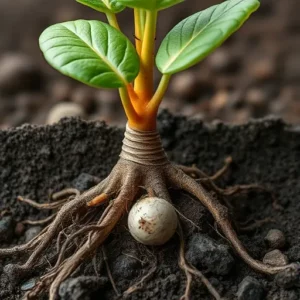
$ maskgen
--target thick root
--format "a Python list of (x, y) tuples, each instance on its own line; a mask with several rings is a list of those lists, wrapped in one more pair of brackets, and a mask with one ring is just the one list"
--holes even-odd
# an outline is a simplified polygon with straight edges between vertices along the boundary
[(295, 267), (294, 263), (287, 266), (283, 266), (277, 267), (270, 266), (252, 258), (248, 253), (238, 238), (229, 220), (228, 209), (222, 205), (215, 199), (199, 184), (192, 178), (185, 174), (181, 169), (174, 169), (168, 172), (168, 177), (172, 182), (174, 187), (179, 187), (195, 197), (200, 200), (202, 204), (206, 207), (213, 216), (218, 225), (226, 237), (230, 242), (235, 250), (244, 261), (252, 268), (259, 272), (264, 273), (269, 275), (273, 275), (288, 268), (293, 268)]
[[(13, 277), (21, 279), (27, 276), (38, 267), (44, 267), (45, 261), (53, 266), (42, 276), (38, 285), (26, 294), (25, 299), (39, 299), (42, 292), (49, 289), (49, 300), (56, 300), (60, 284), (74, 272), (87, 258), (91, 258), (113, 230), (124, 214), (126, 214), (134, 201), (146, 191), (148, 195), (163, 198), (171, 202), (169, 188), (181, 189), (200, 200), (213, 216), (226, 237), (243, 260), (256, 270), (266, 274), (275, 274), (287, 268), (294, 267), (293, 264), (282, 267), (272, 267), (254, 259), (249, 255), (239, 240), (230, 223), (227, 208), (219, 203), (204, 187), (208, 187), (224, 195), (224, 191), (218, 188), (213, 182), (227, 171), (231, 159), (227, 160), (225, 167), (211, 177), (201, 173), (203, 182), (198, 182), (187, 174), (188, 170), (183, 167), (177, 167), (165, 162), (161, 156), (158, 160), (154, 157), (158, 165), (144, 165), (121, 158), (109, 176), (96, 186), (88, 191), (80, 195), (76, 190), (70, 190), (55, 195), (53, 203), (41, 204), (28, 199), (18, 199), (40, 209), (52, 209), (56, 210), (53, 216), (54, 220), (35, 238), (27, 244), (7, 249), (0, 249), (0, 257), (5, 257), (17, 254), (30, 254), (26, 262), (22, 265), (10, 265), (5, 268)], [(198, 276), (216, 299), (222, 299), (202, 273), (186, 263), (184, 256), (184, 243), (183, 235), (181, 231), (180, 240), (180, 258), (179, 265), (185, 273), (187, 278), (186, 293), (182, 299), (188, 299), (190, 294), (192, 278)], [(131, 287), (122, 295), (127, 295), (139, 289), (148, 278), (156, 271), (154, 267), (141, 281)], [(55, 248), (56, 256), (46, 259), (47, 252), (50, 247)], [(51, 219), (41, 220), (41, 224), (52, 221)], [(232, 190), (226, 194), (234, 194), (237, 190)]]

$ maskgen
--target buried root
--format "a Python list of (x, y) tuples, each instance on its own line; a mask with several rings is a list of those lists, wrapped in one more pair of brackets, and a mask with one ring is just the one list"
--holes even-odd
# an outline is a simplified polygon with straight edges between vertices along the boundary
[[(81, 194), (77, 190), (68, 189), (54, 195), (52, 203), (40, 204), (29, 199), (19, 198), (19, 200), (39, 209), (48, 209), (56, 211), (51, 217), (40, 221), (23, 221), (27, 224), (47, 224), (42, 232), (26, 244), (7, 249), (0, 249), (0, 257), (10, 257), (14, 255), (27, 255), (28, 257), (24, 265), (10, 264), (5, 267), (5, 271), (16, 284), (32, 274), (32, 270), (39, 271), (44, 274), (32, 290), (26, 293), (25, 299), (40, 299), (40, 294), (49, 291), (49, 300), (57, 300), (60, 284), (72, 274), (88, 258), (92, 259), (96, 251), (100, 247), (111, 283), (117, 295), (122, 295), (117, 289), (108, 266), (104, 247), (104, 243), (106, 239), (121, 219), (128, 211), (134, 202), (146, 192), (150, 196), (155, 196), (171, 202), (169, 188), (182, 190), (201, 202), (213, 216), (217, 225), (238, 255), (253, 269), (264, 274), (273, 275), (289, 268), (297, 268), (296, 264), (278, 267), (270, 266), (252, 258), (238, 239), (229, 219), (227, 201), (218, 201), (216, 197), (224, 199), (237, 193), (249, 191), (254, 189), (263, 190), (259, 185), (240, 186), (221, 189), (215, 184), (215, 180), (221, 177), (227, 171), (232, 159), (227, 159), (224, 167), (213, 176), (207, 175), (195, 167), (189, 168), (171, 164), (166, 157), (162, 149), (158, 135), (149, 134), (135, 144), (134, 134), (127, 128), (120, 159), (108, 177), (91, 189)], [(201, 272), (186, 262), (184, 252), (184, 233), (179, 223), (178, 234), (180, 239), (179, 266), (184, 272), (186, 276), (186, 290), (181, 299), (189, 300), (193, 276), (200, 279), (215, 299), (221, 299), (220, 295)], [(151, 278), (157, 266), (153, 265), (148, 274), (124, 292), (122, 296), (126, 296), (142, 288), (144, 283)], [(146, 161), (144, 156), (149, 157), (149, 145), (153, 145), (152, 154), (152, 159)], [(54, 250), (55, 255), (47, 256), (49, 249)], [(134, 148), (134, 157), (131, 156), (130, 148)]]
[[(185, 173), (180, 168), (169, 163), (163, 166), (147, 167), (121, 159), (110, 175), (95, 187), (80, 195), (76, 190), (65, 190), (56, 201), (49, 204), (40, 204), (28, 199), (18, 198), (21, 200), (40, 209), (57, 209), (52, 222), (36, 237), (25, 245), (17, 246), (13, 248), (0, 250), (0, 258), (20, 254), (28, 253), (29, 257), (23, 265), (13, 264), (6, 266), (6, 271), (20, 280), (30, 275), (33, 269), (48, 266), (46, 274), (41, 277), (39, 283), (30, 291), (26, 294), (25, 299), (37, 299), (41, 292), (49, 289), (49, 300), (56, 299), (59, 286), (67, 278), (79, 267), (84, 260), (92, 256), (103, 243), (122, 217), (126, 213), (143, 189), (151, 191), (151, 195), (170, 200), (168, 188), (180, 188), (201, 201), (214, 217), (216, 222), (237, 253), (250, 266), (257, 271), (270, 275), (275, 274), (287, 268), (294, 267), (293, 264), (282, 267), (273, 267), (251, 258), (238, 239), (229, 221), (227, 208), (221, 204), (194, 179)], [(211, 285), (204, 275), (186, 262), (184, 256), (184, 239), (182, 230), (180, 225), (178, 230), (180, 238), (179, 265), (186, 275), (187, 280), (186, 291), (181, 299), (189, 299), (192, 277), (199, 277), (211, 294), (217, 299), (221, 299), (218, 293)], [(46, 250), (55, 244), (57, 255), (44, 260)], [(140, 282), (125, 293), (126, 296), (137, 289)], [(45, 223), (52, 220), (48, 218), (40, 222)], [(155, 268), (149, 272), (154, 273)], [(147, 279), (143, 278), (141, 282)]]

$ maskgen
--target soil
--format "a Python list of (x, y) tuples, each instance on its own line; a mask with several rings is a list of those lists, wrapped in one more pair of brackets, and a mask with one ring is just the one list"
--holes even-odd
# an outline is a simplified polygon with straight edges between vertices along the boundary
[[(271, 217), (274, 221), (262, 225), (252, 232), (238, 234), (252, 256), (261, 260), (269, 250), (264, 239), (270, 229), (279, 229), (283, 232), (287, 241), (286, 245), (282, 250), (291, 262), (300, 260), (300, 223), (299, 219), (300, 205), (300, 129), (294, 126), (287, 125), (281, 120), (272, 118), (251, 122), (245, 125), (231, 126), (216, 122), (210, 125), (180, 117), (174, 117), (164, 110), (159, 117), (159, 128), (164, 146), (171, 161), (189, 166), (195, 164), (204, 171), (211, 174), (221, 168), (226, 157), (231, 154), (234, 164), (218, 183), (222, 187), (238, 184), (260, 183), (274, 191), (279, 204), (284, 208), (280, 211), (273, 209), (269, 193), (256, 192), (231, 198), (233, 207), (231, 211), (233, 221), (253, 221)], [(15, 200), (18, 194), (42, 202), (48, 201), (50, 193), (67, 187), (88, 188), (106, 176), (117, 161), (121, 146), (123, 130), (97, 122), (88, 122), (77, 119), (65, 119), (53, 126), (39, 126), (27, 125), (17, 128), (0, 131), (0, 211), (10, 210), (15, 224), (26, 219), (39, 219), (47, 215)], [(178, 266), (179, 239), (175, 236), (165, 246), (155, 247), (146, 247), (134, 241), (126, 229), (126, 218), (113, 232), (105, 244), (109, 264), (118, 289), (122, 293), (151, 269), (156, 260), (158, 267), (154, 274), (145, 284), (141, 290), (131, 294), (127, 299), (179, 299), (184, 292), (186, 278)], [(234, 266), (224, 273), (219, 264), (209, 270), (201, 269), (225, 299), (236, 299), (239, 285), (246, 276), (255, 277), (263, 288), (263, 295), (260, 299), (296, 300), (300, 298), (300, 288), (296, 286), (285, 289), (278, 286), (274, 279), (254, 272), (231, 251), (227, 250), (234, 259)], [(107, 278), (106, 268), (101, 267), (99, 258), (96, 262), (96, 268), (101, 275), (101, 281), (96, 276), (94, 268), (90, 262), (85, 264), (73, 274), (74, 282), (66, 281), (60, 291), (62, 299), (118, 299)], [(190, 251), (190, 243), (200, 232), (211, 238), (219, 245), (228, 245), (226, 241), (214, 226), (214, 221), (201, 204), (187, 195), (174, 190), (171, 194), (175, 207), (186, 217), (193, 221), (199, 228), (193, 226), (183, 218), (187, 252)], [(0, 266), (0, 298), (5, 300), (21, 299), (22, 292), (19, 284), (14, 288), (2, 268), (10, 260), (2, 260)], [(202, 284), (195, 280), (192, 286), (192, 299), (212, 299)], [(18, 232), (19, 236), (11, 233), (12, 243), (1, 241), (0, 247), (24, 242), (25, 234)], [(39, 275), (39, 270), (33, 270), (33, 278)], [(26, 225), (26, 233), (31, 226)], [(25, 258), (15, 258), (19, 261)]]

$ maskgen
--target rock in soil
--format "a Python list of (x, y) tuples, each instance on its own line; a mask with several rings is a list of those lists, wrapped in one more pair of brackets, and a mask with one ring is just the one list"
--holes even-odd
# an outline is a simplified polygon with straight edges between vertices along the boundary
[(72, 278), (65, 280), (60, 286), (59, 291), (59, 295), (61, 300), (90, 300), (93, 293), (99, 289), (104, 287), (108, 283), (108, 279), (106, 277), (86, 276), (79, 276), (81, 277)]
[(280, 249), (284, 248), (286, 243), (286, 239), (284, 233), (281, 231), (277, 229), (270, 229), (265, 238), (265, 242), (266, 242), (269, 248), (274, 249)]
[(187, 247), (186, 258), (190, 264), (200, 269), (204, 269), (214, 274), (223, 275), (227, 275), (231, 270), (234, 265), (234, 260), (232, 256), (229, 251), (229, 247), (226, 245), (220, 244), (206, 235), (198, 233), (194, 235), (188, 243)]
[(288, 289), (289, 288), (296, 287), (294, 286), (300, 287), (300, 268), (299, 266), (295, 266), (295, 268), (290, 268), (283, 271), (279, 273), (275, 276), (275, 280), (278, 286)]
[(54, 106), (50, 111), (48, 115), (47, 122), (47, 124), (53, 124), (59, 122), (62, 118), (69, 117), (79, 117), (84, 118), (85, 114), (83, 108), (79, 105), (75, 103), (70, 103), (64, 102), (66, 103), (59, 103)]
[(260, 282), (256, 279), (252, 277), (248, 276), (243, 279), (243, 280), (240, 284), (238, 289), (237, 296), (238, 300), (262, 300), (264, 295), (264, 289)]
[(85, 191), (89, 189), (98, 183), (99, 183), (100, 179), (96, 177), (86, 173), (81, 173), (77, 178), (76, 177), (72, 183), (72, 185), (73, 187), (81, 192)]
[(31, 240), (41, 232), (42, 228), (41, 226), (34, 226), (30, 227), (30, 228), (26, 230), (25, 235), (25, 242), (29, 242)]
[(12, 217), (13, 216), (4, 216), (0, 221), (0, 242), (8, 242), (12, 240), (14, 233), (14, 221)]
[(117, 278), (132, 279), (139, 275), (139, 273), (141, 270), (141, 264), (139, 260), (127, 255), (126, 255), (121, 254), (114, 262), (113, 260), (111, 267), (114, 278)]
[(276, 249), (265, 254), (264, 259), (263, 257), (263, 262), (269, 265), (276, 266), (283, 266), (288, 264), (288, 260), (287, 256), (283, 254), (280, 250)]

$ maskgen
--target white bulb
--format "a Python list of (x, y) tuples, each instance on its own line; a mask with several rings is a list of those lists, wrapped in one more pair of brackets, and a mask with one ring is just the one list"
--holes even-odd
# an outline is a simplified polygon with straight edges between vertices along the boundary
[(129, 213), (128, 218), (128, 224), (129, 230), (132, 236), (138, 241), (146, 245), (161, 245), (165, 243), (172, 237), (176, 230), (177, 226), (177, 215), (175, 210), (173, 206), (167, 201), (163, 199), (155, 197), (148, 197), (142, 199), (135, 203)]

